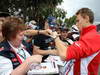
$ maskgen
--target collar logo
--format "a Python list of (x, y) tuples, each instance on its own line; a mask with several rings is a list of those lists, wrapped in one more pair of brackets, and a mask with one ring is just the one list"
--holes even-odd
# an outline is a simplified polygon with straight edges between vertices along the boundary
[(2, 47), (1, 46), (0, 51), (4, 50), (4, 47)]

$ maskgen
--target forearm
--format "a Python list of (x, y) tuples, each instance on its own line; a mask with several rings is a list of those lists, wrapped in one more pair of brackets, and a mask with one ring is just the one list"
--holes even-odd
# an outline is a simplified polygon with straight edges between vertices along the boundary
[(33, 35), (42, 34), (46, 34), (46, 31), (44, 30), (27, 30), (23, 33), (26, 35)]
[(39, 50), (39, 54), (44, 55), (50, 55), (48, 54), (54, 55), (58, 55), (57, 50), (53, 49), (54, 50)]
[(60, 40), (58, 36), (55, 40), (55, 44), (58, 51), (58, 55), (60, 56), (62, 60), (65, 60), (67, 55), (67, 45), (65, 45), (65, 43)]
[(46, 50), (45, 53), (47, 56), (49, 54), (54, 55), (58, 55), (57, 50), (53, 49), (54, 50)]
[(24, 62), (11, 72), (11, 75), (25, 75), (28, 71), (30, 67), (31, 63), (29, 63), (25, 61), (26, 62)]
[(38, 34), (38, 30), (27, 30), (23, 33), (26, 35), (34, 35)]
[(50, 50), (50, 54), (53, 55), (58, 55), (58, 54), (57, 50)]

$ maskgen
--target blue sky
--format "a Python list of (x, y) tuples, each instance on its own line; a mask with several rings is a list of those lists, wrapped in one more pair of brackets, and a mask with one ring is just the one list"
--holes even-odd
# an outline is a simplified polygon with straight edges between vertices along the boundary
[(63, 0), (64, 2), (59, 6), (57, 7), (60, 7), (66, 10), (67, 11), (67, 15), (65, 16), (69, 17), (73, 16), (76, 12), (76, 11), (80, 9), (80, 8), (87, 7), (91, 9), (92, 9), (93, 13), (94, 11), (95, 17), (95, 21), (99, 21), (100, 23), (100, 7), (99, 9), (100, 5), (100, 0)]

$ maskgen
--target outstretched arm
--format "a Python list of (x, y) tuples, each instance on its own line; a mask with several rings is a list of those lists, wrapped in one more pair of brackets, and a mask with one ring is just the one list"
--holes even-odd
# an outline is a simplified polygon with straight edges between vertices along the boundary
[(25, 30), (24, 33), (26, 35), (35, 35), (40, 34), (49, 35), (49, 29), (43, 30), (34, 30), (28, 29), (30, 30)]
[(42, 50), (40, 49), (36, 46), (34, 46), (33, 50), (33, 54), (37, 54), (44, 55), (50, 55), (48, 54), (54, 55), (58, 55), (57, 50), (54, 49), (50, 50)]

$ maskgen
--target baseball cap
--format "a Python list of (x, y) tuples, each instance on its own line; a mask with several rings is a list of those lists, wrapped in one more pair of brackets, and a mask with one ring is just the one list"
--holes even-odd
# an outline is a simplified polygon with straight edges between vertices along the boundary
[(0, 17), (6, 17), (10, 16), (10, 14), (6, 12), (0, 12)]

